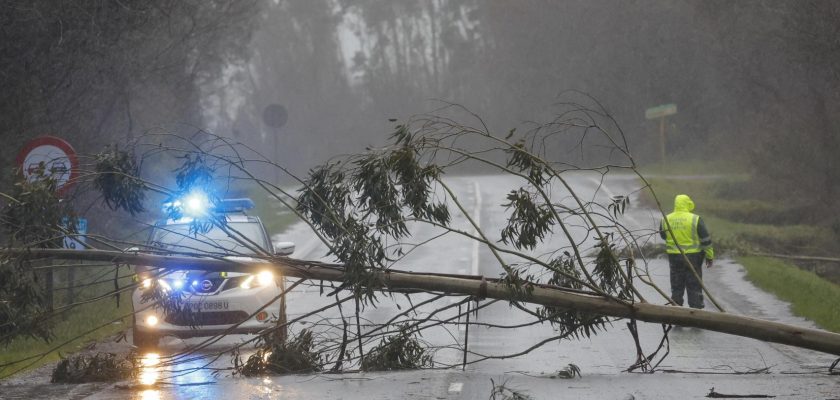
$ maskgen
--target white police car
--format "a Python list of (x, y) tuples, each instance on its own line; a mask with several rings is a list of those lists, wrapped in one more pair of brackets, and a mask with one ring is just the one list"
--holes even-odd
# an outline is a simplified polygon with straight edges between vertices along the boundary
[[(140, 348), (155, 347), (162, 336), (191, 337), (216, 335), (222, 333), (255, 333), (267, 327), (270, 320), (280, 312), (278, 277), (268, 270), (254, 274), (238, 272), (165, 271), (151, 267), (138, 267), (137, 272), (141, 283), (132, 296), (134, 311), (133, 343)], [(191, 231), (191, 218), (163, 221), (156, 224), (150, 233), (147, 243), (149, 250), (179, 253), (198, 253), (247, 260), (261, 249), (271, 251), (276, 255), (289, 255), (295, 250), (292, 242), (272, 243), (259, 218), (245, 214), (245, 210), (253, 208), (254, 204), (250, 199), (231, 199), (222, 201), (218, 206), (217, 217), (226, 219), (225, 229), (215, 226), (205, 232)], [(150, 300), (150, 289), (180, 296), (180, 308), (189, 312), (164, 312), (161, 304)], [(188, 198), (184, 203), (184, 215), (201, 208), (207, 201)], [(270, 302), (261, 312), (256, 311)]]

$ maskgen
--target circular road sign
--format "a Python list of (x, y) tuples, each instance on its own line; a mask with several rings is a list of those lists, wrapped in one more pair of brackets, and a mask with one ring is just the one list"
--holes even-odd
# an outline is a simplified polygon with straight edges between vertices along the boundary
[(285, 125), (287, 121), (288, 117), (288, 113), (285, 107), (279, 104), (274, 103), (265, 107), (262, 114), (263, 122), (268, 126), (273, 128), (278, 129)]
[(21, 150), (16, 158), (16, 162), (25, 177), (30, 183), (39, 177), (38, 170), (43, 167), (43, 176), (55, 178), (57, 190), (61, 193), (65, 191), (73, 184), (77, 174), (78, 161), (73, 147), (63, 139), (52, 136), (42, 136), (29, 141)]

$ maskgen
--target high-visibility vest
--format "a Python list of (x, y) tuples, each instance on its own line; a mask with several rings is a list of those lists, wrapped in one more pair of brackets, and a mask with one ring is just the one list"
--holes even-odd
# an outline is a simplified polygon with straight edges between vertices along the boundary
[(687, 254), (697, 253), (703, 251), (697, 229), (699, 220), (699, 216), (690, 212), (684, 211), (676, 211), (666, 216), (667, 226), (663, 220), (662, 228), (666, 233), (666, 252), (669, 254), (680, 254), (680, 248)]

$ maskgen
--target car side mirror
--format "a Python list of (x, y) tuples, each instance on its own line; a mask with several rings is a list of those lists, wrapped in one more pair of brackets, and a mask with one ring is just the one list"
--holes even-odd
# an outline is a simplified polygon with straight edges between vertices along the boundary
[(282, 256), (287, 256), (292, 254), (295, 250), (295, 242), (272, 242), (273, 247), (275, 255)]

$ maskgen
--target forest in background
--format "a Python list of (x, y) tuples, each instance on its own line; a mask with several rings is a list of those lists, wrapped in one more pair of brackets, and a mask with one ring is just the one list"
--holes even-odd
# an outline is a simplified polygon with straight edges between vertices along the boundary
[[(801, 222), (839, 223), (821, 214), (835, 200), (840, 174), (836, 167), (839, 84), (835, 61), (839, 56), (840, 4), (826, 1), (786, 2), (730, 1), (520, 1), (380, 0), (243, 1), (99, 0), (87, 2), (9, 1), (1, 3), (0, 83), (5, 94), (0, 101), (0, 132), (6, 145), (0, 151), (6, 172), (23, 142), (47, 133), (67, 138), (82, 154), (100, 151), (105, 143), (122, 143), (154, 129), (189, 134), (203, 128), (270, 153), (279, 136), (277, 161), (297, 174), (330, 157), (382, 144), (395, 125), (390, 120), (439, 108), (441, 101), (461, 104), (482, 117), (495, 132), (550, 119), (555, 101), (566, 101), (569, 89), (587, 93), (600, 101), (621, 126), (639, 163), (659, 163), (658, 122), (643, 119), (645, 108), (666, 103), (676, 103), (680, 112), (668, 120), (668, 162), (726, 163), (752, 175), (742, 189), (750, 195), (778, 199), (803, 212)], [(288, 111), (288, 123), (279, 130), (264, 126), (261, 115), (268, 104), (282, 104)], [(558, 161), (585, 165), (591, 154), (571, 144), (553, 153)], [(1, 184), (10, 185), (12, 173), (5, 173)]]

